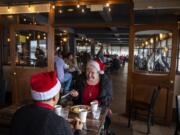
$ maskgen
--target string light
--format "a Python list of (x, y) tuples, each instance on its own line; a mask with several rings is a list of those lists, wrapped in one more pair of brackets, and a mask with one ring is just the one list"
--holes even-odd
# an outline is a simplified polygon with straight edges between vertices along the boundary
[(7, 42), (10, 42), (10, 38), (7, 38)]
[(9, 5), (7, 10), (9, 11), (7, 12), (10, 12), (10, 8)]
[(29, 3), (28, 9), (31, 10), (31, 5)]
[(108, 3), (106, 3), (106, 7), (109, 7), (111, 5)]
[(82, 8), (81, 12), (82, 10), (82, 14), (83, 13), (86, 11)]
[(66, 42), (67, 42), (67, 38), (63, 38), (63, 41)]
[(159, 36), (162, 41), (163, 38), (163, 34), (161, 33), (160, 32)]
[(59, 10), (60, 15), (63, 11), (61, 10)]
[(109, 8), (108, 11), (111, 12), (111, 8)]
[(39, 35), (37, 35), (37, 39), (40, 39), (42, 37)]
[(153, 38), (151, 38), (150, 41), (151, 44), (155, 43), (154, 42)]
[(77, 8), (80, 8), (80, 6), (81, 5), (77, 4)]
[(55, 9), (55, 5), (53, 5), (52, 8)]

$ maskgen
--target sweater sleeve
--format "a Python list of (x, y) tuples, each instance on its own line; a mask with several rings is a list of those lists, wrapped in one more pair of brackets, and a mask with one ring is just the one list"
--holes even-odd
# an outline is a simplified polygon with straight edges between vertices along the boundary
[(111, 103), (112, 99), (112, 94), (113, 96), (112, 91), (112, 83), (110, 79), (106, 76), (104, 75), (101, 80), (101, 90), (102, 88), (101, 93), (99, 98), (101, 99), (99, 99), (102, 107), (109, 107)]

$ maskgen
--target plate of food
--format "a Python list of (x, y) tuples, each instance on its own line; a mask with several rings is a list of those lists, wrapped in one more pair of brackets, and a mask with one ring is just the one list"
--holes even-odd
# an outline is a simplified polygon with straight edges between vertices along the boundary
[(74, 105), (76, 106), (72, 106), (70, 109), (71, 112), (78, 113), (82, 111), (86, 111), (90, 112), (91, 109), (90, 106), (86, 105)]

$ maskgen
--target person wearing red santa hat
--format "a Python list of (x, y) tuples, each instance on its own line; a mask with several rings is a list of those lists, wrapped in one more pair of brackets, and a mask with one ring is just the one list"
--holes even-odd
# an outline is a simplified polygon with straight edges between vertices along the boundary
[(69, 124), (68, 124), (66, 120), (54, 113), (54, 107), (57, 103), (59, 99), (59, 93), (61, 86), (60, 82), (59, 81), (56, 76), (56, 72), (45, 72), (47, 73), (42, 73), (35, 75), (32, 76), (31, 81), (31, 92), (32, 98), (35, 102), (32, 104), (27, 105), (23, 106), (19, 109), (17, 111), (14, 115), (11, 123), (10, 134), (11, 135), (74, 135), (79, 135), (81, 134), (82, 124), (79, 120), (76, 121), (75, 128), (75, 132), (73, 133), (71, 128)]
[(94, 60), (90, 60), (87, 64), (86, 69), (86, 75), (83, 75), (78, 78), (76, 82), (74, 90), (71, 91), (71, 95), (74, 97), (76, 97), (75, 103), (77, 104), (81, 104), (90, 105), (90, 102), (96, 100), (98, 101), (100, 106), (105, 108), (110, 106), (110, 105), (112, 98), (112, 84), (110, 80), (104, 73), (104, 64)]
[(75, 89), (71, 91), (71, 95), (74, 97), (76, 97), (74, 101), (75, 104), (79, 104), (90, 105), (90, 102), (95, 101), (99, 103), (99, 106), (103, 109), (101, 110), (107, 109), (110, 111), (106, 117), (105, 125), (104, 125), (106, 134), (111, 122), (110, 116), (111, 114), (111, 110), (109, 109), (112, 99), (112, 84), (110, 79), (104, 73), (104, 65), (99, 62), (100, 61), (91, 60), (87, 63), (86, 70), (86, 75), (84, 75), (80, 76), (76, 83)]

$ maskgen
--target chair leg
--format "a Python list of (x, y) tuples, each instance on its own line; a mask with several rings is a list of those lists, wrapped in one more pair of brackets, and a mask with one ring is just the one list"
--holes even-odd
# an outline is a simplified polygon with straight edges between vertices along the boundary
[(137, 118), (137, 109), (135, 107), (134, 116), (134, 120), (138, 119)]
[(154, 115), (152, 113), (151, 118), (151, 124), (153, 127), (155, 122), (154, 121)]
[(131, 119), (132, 111), (131, 113), (132, 109), (130, 107), (128, 117), (128, 129), (130, 127), (131, 123)]
[(150, 112), (148, 112), (147, 127), (147, 134), (151, 133), (150, 132), (151, 119), (151, 117), (152, 117)]
[(176, 127), (174, 135), (178, 135), (178, 131), (177, 127)]

